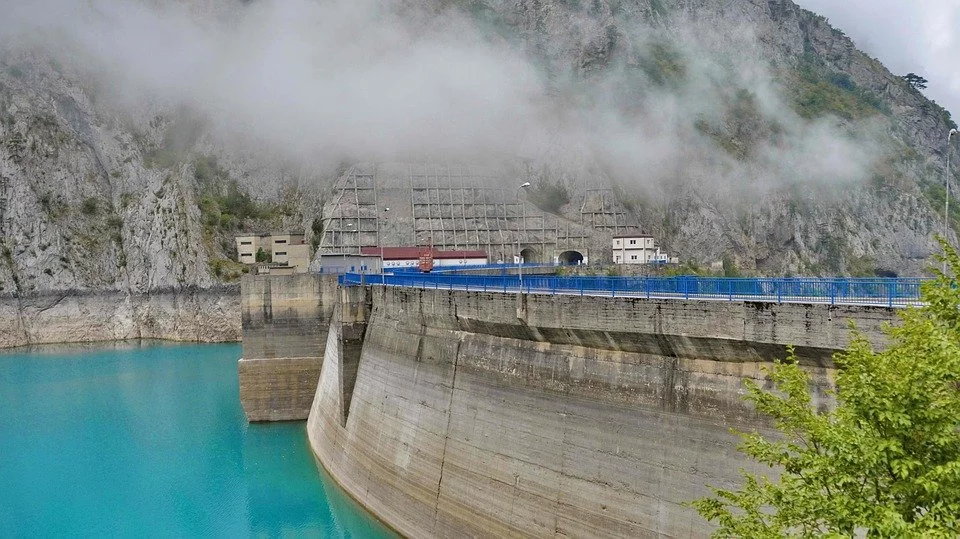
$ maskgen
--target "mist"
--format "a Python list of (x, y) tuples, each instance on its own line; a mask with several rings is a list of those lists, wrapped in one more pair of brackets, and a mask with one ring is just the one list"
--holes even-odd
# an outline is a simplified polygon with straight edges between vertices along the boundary
[[(655, 187), (686, 178), (717, 187), (773, 188), (788, 183), (845, 184), (866, 179), (881, 150), (873, 139), (830, 118), (809, 122), (792, 113), (749, 26), (722, 33), (689, 21), (675, 21), (668, 35), (683, 68), (682, 81), (661, 86), (637, 78), (631, 57), (615, 60), (601, 72), (552, 71), (513, 43), (481, 31), (469, 17), (453, 8), (367, 0), (263, 0), (247, 3), (209, 2), (205, 4), (112, 0), (40, 1), (5, 7), (0, 27), (0, 46), (15, 51), (40, 50), (80, 74), (102, 93), (97, 102), (142, 115), (161, 107), (189, 109), (202, 117), (221, 143), (260, 148), (292, 159), (327, 165), (347, 161), (446, 161), (479, 162), (521, 160), (574, 170), (587, 177), (600, 168), (609, 181)], [(734, 156), (716, 145), (732, 103), (746, 99), (757, 116), (756, 125), (771, 132), (744, 156)], [(640, 58), (664, 40), (667, 31), (638, 25), (627, 32), (630, 54)]]

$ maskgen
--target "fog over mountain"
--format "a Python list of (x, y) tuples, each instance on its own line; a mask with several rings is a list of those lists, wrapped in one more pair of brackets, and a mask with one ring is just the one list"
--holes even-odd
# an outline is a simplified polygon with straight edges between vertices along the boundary
[[(530, 180), (543, 193), (557, 194), (547, 211), (570, 226), (579, 226), (586, 188), (610, 188), (633, 227), (656, 235), (664, 247), (698, 268), (728, 257), (745, 272), (781, 274), (920, 274), (934, 250), (933, 233), (944, 231), (945, 134), (953, 124), (949, 115), (857, 47), (824, 19), (785, 0), (741, 2), (724, 0), (540, 1), (207, 0), (200, 2), (94, 0), (72, 1), (5, 2), (0, 30), (0, 179), (5, 256), (0, 262), (0, 293), (71, 289), (145, 290), (231, 281), (242, 269), (231, 263), (231, 236), (243, 229), (294, 228), (318, 236), (330, 214), (331, 191), (349, 168), (360, 163), (461, 163), (494, 167), (506, 186)], [(589, 231), (591, 245), (605, 245), (610, 231)]]
[[(686, 139), (700, 152), (710, 149), (695, 129), (696, 121), (721, 122), (729, 102), (745, 89), (757, 100), (759, 121), (777, 125), (777, 138), (762, 142), (750, 167), (739, 167), (721, 151), (709, 156), (736, 168), (737, 181), (760, 183), (794, 180), (821, 182), (864, 180), (876, 156), (872, 137), (838, 128), (832, 119), (803, 120), (789, 109), (771, 72), (764, 67), (762, 47), (749, 24), (738, 27), (732, 35), (682, 15), (672, 34), (677, 62), (684, 62), (683, 77), (667, 87), (625, 96), (621, 93), (631, 75), (626, 64), (584, 78), (571, 71), (554, 75), (546, 72), (535, 58), (502, 39), (490, 39), (462, 11), (437, 5), (387, 5), (373, 0), (291, 1), (268, 0), (237, 6), (234, 11), (200, 10), (183, 3), (141, 3), (111, 0), (66, 3), (48, 0), (17, 6), (4, 22), (2, 38), (16, 47), (45, 51), (80, 74), (113, 107), (128, 107), (135, 113), (160, 103), (197, 112), (226, 141), (239, 140), (268, 147), (294, 159), (320, 159), (322, 165), (347, 160), (442, 160), (539, 159), (552, 154), (599, 160), (623, 178), (658, 177), (667, 164), (677, 161)], [(639, 51), (655, 46), (663, 31), (638, 23), (625, 38)], [(596, 22), (587, 15), (575, 18), (572, 33), (591, 31)]]

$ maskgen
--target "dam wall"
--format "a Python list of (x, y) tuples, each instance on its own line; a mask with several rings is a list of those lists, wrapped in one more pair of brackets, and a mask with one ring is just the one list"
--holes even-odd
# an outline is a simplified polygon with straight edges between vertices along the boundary
[[(411, 537), (489, 536), (705, 536), (713, 529), (685, 504), (710, 493), (708, 485), (731, 487), (739, 483), (739, 469), (762, 470), (736, 452), (737, 439), (729, 428), (764, 428), (763, 423), (743, 400), (742, 379), (763, 380), (762, 367), (794, 344), (801, 360), (813, 375), (818, 406), (828, 406), (832, 353), (848, 344), (850, 319), (873, 342), (882, 344), (881, 324), (895, 320), (892, 308), (531, 295), (373, 287), (369, 308), (336, 310), (327, 338), (323, 366), (308, 424), (309, 441), (319, 461), (347, 492), (398, 532)], [(342, 313), (350, 313), (348, 324), (366, 321), (359, 359), (352, 358), (343, 338)]]
[(329, 323), (340, 293), (335, 275), (302, 274), (281, 276), (267, 275), (245, 275), (241, 282), (240, 307), (243, 336), (242, 345), (242, 356), (238, 364), (238, 372), (241, 404), (249, 421), (303, 420), (308, 415), (319, 377)]

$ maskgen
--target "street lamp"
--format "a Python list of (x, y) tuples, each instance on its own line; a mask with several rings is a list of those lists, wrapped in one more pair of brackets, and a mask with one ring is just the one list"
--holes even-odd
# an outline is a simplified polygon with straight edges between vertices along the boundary
[[(957, 129), (951, 129), (948, 135), (947, 154), (947, 162), (945, 184), (946, 194), (945, 207), (944, 228), (943, 233), (945, 242), (947, 238), (947, 232), (949, 228), (949, 201), (950, 197), (951, 163), (951, 151), (952, 147), (951, 142), (954, 135), (960, 134)], [(943, 272), (946, 273), (946, 260), (943, 261)]]
[[(378, 234), (378, 238), (380, 246), (381, 264), (380, 273), (383, 273), (384, 261), (384, 251), (383, 238)], [(386, 213), (390, 212), (390, 207), (384, 207), (384, 220), (386, 220)]]
[[(520, 245), (520, 232), (519, 228), (516, 237), (518, 254), (517, 259), (520, 293), (522, 294), (523, 290), (522, 271), (522, 265), (523, 261), (522, 252)], [(518, 203), (520, 202), (519, 195), (521, 190), (529, 188), (532, 184), (529, 182), (525, 182), (519, 186), (516, 191), (516, 199)], [(521, 206), (522, 211), (523, 227), (525, 230), (525, 212)]]

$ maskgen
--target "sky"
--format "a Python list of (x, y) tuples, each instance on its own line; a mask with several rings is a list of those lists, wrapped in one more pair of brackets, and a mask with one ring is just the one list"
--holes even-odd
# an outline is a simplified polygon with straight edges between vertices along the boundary
[(925, 94), (950, 110), (955, 119), (960, 119), (960, 0), (794, 0), (801, 6), (827, 17), (833, 25), (851, 37), (859, 48), (882, 62), (895, 74), (917, 73), (930, 81)]

